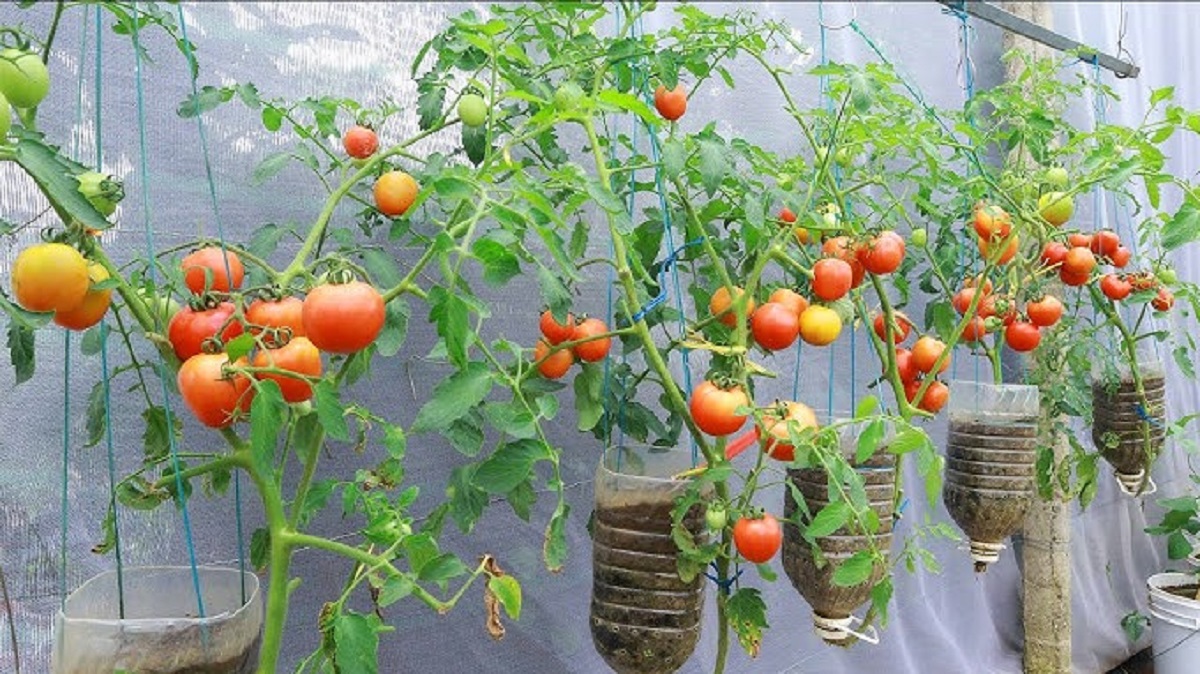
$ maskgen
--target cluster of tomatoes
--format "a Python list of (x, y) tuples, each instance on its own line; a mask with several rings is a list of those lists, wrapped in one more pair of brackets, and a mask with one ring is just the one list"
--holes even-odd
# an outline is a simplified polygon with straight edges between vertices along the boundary
[[(1114, 269), (1125, 269), (1132, 256), (1130, 249), (1123, 245), (1118, 234), (1106, 229), (1091, 234), (1075, 233), (1068, 236), (1068, 246), (1057, 242), (1048, 243), (1041, 254), (1042, 264), (1051, 269), (1058, 265), (1060, 279), (1067, 285), (1080, 286), (1092, 281), (1092, 273), (1099, 264), (1109, 265)], [(1124, 300), (1136, 291), (1157, 291), (1150, 304), (1158, 311), (1167, 311), (1174, 305), (1174, 296), (1163, 283), (1164, 279), (1149, 272), (1122, 273), (1111, 271), (1099, 276), (1099, 288), (1106, 297), (1114, 301)], [(1169, 272), (1164, 276), (1170, 276), (1174, 272)]]
[[(611, 346), (611, 337), (605, 321), (592, 317), (585, 317), (577, 322), (573, 314), (567, 313), (565, 324), (559, 322), (548, 308), (540, 315), (539, 326), (542, 337), (535, 346), (534, 360), (541, 375), (549, 379), (558, 379), (564, 376), (577, 359), (586, 362), (602, 361), (608, 354)], [(570, 346), (559, 346), (569, 342)]]
[(37, 107), (48, 93), (50, 84), (49, 72), (45, 64), (37, 53), (15, 47), (0, 50), (0, 142), (6, 137), (11, 126), (11, 108), (27, 109)]
[[(404, 215), (415, 201), (419, 192), (418, 182), (409, 174), (399, 170), (391, 170), (380, 175), (373, 186), (373, 193), (376, 206), (381, 213), (390, 217), (398, 217)], [(344, 132), (342, 140), (344, 149), (349, 156), (355, 159), (366, 159), (375, 154), (379, 147), (379, 140), (375, 131), (362, 125), (357, 125)]]
[[(934, 369), (946, 348), (945, 343), (929, 335), (920, 336), (914, 343), (911, 349), (901, 346), (911, 334), (913, 325), (910, 319), (902, 313), (894, 312), (891, 326), (892, 338), (890, 345), (894, 350), (897, 373), (904, 387), (906, 399), (919, 409), (935, 414), (943, 408), (949, 398), (949, 386), (935, 378), (949, 368), (951, 360), (949, 354), (934, 373)], [(884, 313), (875, 315), (872, 324), (873, 330), (880, 339), (888, 344), (887, 323)], [(919, 400), (915, 399), (926, 378), (933, 378)]]
[(12, 289), (17, 302), (25, 309), (35, 312), (54, 312), (54, 323), (73, 330), (84, 330), (98, 323), (109, 309), (112, 290), (101, 285), (110, 277), (106, 268), (97, 263), (87, 260), (75, 247), (62, 243), (40, 243), (26, 248), (19, 253), (12, 268)]

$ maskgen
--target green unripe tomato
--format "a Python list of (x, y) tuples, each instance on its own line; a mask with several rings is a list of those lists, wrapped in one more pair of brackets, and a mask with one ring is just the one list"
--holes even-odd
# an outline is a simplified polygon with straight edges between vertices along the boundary
[(927, 230), (923, 228), (919, 228), (914, 230), (913, 230), (910, 237), (912, 244), (918, 247), (923, 247), (927, 245), (928, 241), (928, 237)]
[(1170, 267), (1164, 267), (1155, 271), (1155, 275), (1163, 284), (1170, 285), (1174, 285), (1179, 280), (1176, 271)]
[(105, 175), (95, 171), (89, 171), (76, 176), (79, 183), (78, 189), (99, 212), (106, 217), (111, 215), (115, 210), (117, 203), (124, 198), (123, 186), (111, 176)]
[(836, 151), (834, 159), (836, 163), (843, 168), (847, 168), (852, 164), (854, 157), (853, 153), (847, 148), (840, 148)]
[(488, 108), (486, 103), (482, 97), (476, 94), (467, 94), (461, 98), (456, 109), (464, 125), (471, 127), (478, 127), (483, 125), (487, 120), (488, 112)]
[(566, 82), (557, 89), (554, 95), (554, 105), (561, 111), (569, 111), (577, 108), (584, 95), (582, 88), (574, 82)]
[(816, 148), (815, 155), (815, 160), (818, 166), (824, 164), (828, 156), (828, 149), (823, 146)]
[(311, 400), (304, 400), (295, 403), (291, 403), (292, 408), (296, 413), (297, 416), (305, 416), (311, 413), (314, 409)]
[(15, 47), (0, 51), (0, 90), (12, 105), (18, 108), (35, 108), (47, 95), (50, 83), (48, 69), (37, 54), (20, 50)]
[(1046, 170), (1044, 180), (1050, 186), (1056, 188), (1065, 188), (1069, 180), (1069, 176), (1065, 168), (1059, 166), (1055, 166)]
[(707, 528), (711, 531), (718, 532), (723, 530), (727, 523), (727, 512), (724, 505), (714, 504), (708, 507), (705, 514), (705, 520)]
[(11, 107), (6, 97), (0, 92), (0, 144), (4, 144), (11, 126)]
[(786, 190), (791, 188), (794, 184), (794, 178), (792, 175), (784, 173), (785, 174), (779, 174), (776, 179), (779, 187)]

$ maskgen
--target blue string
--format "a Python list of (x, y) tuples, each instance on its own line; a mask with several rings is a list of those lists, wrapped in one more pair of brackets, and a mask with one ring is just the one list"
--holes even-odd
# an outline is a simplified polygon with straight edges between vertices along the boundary
[[(836, 344), (829, 346), (827, 397), (827, 422), (832, 423), (834, 416), (834, 391), (835, 357)], [(818, 13), (820, 52), (820, 65), (828, 65), (827, 35), (828, 31), (824, 19), (824, 1), (818, 1)], [(829, 75), (821, 74), (818, 79), (820, 95), (823, 99), (826, 112), (832, 114), (834, 107), (834, 102), (830, 94)], [(832, 139), (832, 129), (826, 129), (826, 149), (829, 150), (829, 144)], [(833, 160), (832, 153), (827, 152), (824, 163), (828, 166)], [(798, 360), (795, 367), (799, 370), (800, 364)], [(835, 181), (837, 168), (835, 164)]]
[[(132, 5), (133, 27), (131, 32), (135, 50), (135, 74), (137, 101), (138, 129), (140, 144), (139, 172), (142, 185), (141, 196), (144, 226), (146, 235), (147, 259), (149, 263), (150, 277), (153, 284), (158, 285), (155, 251), (149, 196), (149, 178), (144, 93), (139, 23), (140, 19), (139, 3), (135, 1)], [(158, 377), (161, 384), (169, 447), (176, 490), (180, 503), (193, 585), (197, 603), (198, 617), (206, 617), (197, 566), (196, 555), (190, 520), (187, 495), (183, 485), (174, 428), (174, 421), (167, 382), (167, 373), (160, 356), (156, 365)]]
[[(69, 440), (70, 358), (71, 331), (64, 332), (64, 402), (62, 464), (60, 492), (60, 573), (59, 582), (60, 606), (65, 607), (67, 595), (69, 508), (68, 490), (69, 486)], [(84, 86), (84, 63), (88, 41), (88, 21), (86, 12), (82, 15), (81, 29), (81, 44), (79, 60), (80, 66), (77, 88), (75, 132), (72, 142), (72, 157), (77, 160), (80, 153), (80, 141), (82, 134), (82, 98)]]
[(686, 242), (667, 256), (662, 263), (659, 272), (659, 278), (660, 292), (633, 315), (632, 321), (636, 322), (642, 319), (651, 311), (665, 302), (668, 296), (664, 275), (674, 269), (679, 256), (688, 248), (700, 244), (705, 240), (702, 236)]
[[(114, 545), (117, 579), (119, 618), (125, 619), (123, 553), (120, 533), (119, 518), (117, 514), (115, 455), (112, 428), (110, 379), (107, 355), (107, 343), (108, 327), (106, 322), (102, 320), (99, 326), (101, 343), (101, 360), (104, 402), (107, 464), (109, 483), (109, 508), (113, 516)], [(95, 133), (95, 161), (98, 171), (103, 164), (102, 147), (102, 83), (103, 79), (102, 64), (102, 37), (103, 33), (101, 7), (96, 5), (95, 18), (96, 44), (94, 81), (95, 85), (94, 119)]]
[(723, 578), (719, 576), (719, 569), (714, 561), (709, 564), (713, 568), (714, 573), (705, 572), (704, 575), (715, 584), (723, 595), (729, 595), (734, 584), (742, 575), (744, 568), (739, 567), (737, 573), (731, 577)]
[[(232, 279), (222, 220), (220, 213), (203, 115), (198, 113), (196, 116), (209, 195), (216, 225), (227, 279)], [(246, 577), (245, 549), (240, 482), (240, 471), (234, 471), (235, 518), (238, 561), (240, 574), (241, 601), (244, 605), (246, 601), (245, 575)], [(189, 69), (193, 96), (198, 96), (198, 88), (195, 70), (192, 66), (194, 55), (191, 48), (181, 4), (177, 10), (184, 50), (189, 63)]]

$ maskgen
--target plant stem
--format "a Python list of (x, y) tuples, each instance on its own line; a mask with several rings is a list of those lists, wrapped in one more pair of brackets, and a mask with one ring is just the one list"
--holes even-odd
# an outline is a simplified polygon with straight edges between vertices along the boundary
[(306, 497), (314, 475), (325, 433), (323, 428), (315, 433), (311, 444), (302, 455), (304, 464), (302, 476), (295, 493), (292, 505), (292, 511), (288, 526), (294, 530), (298, 525)]
[(292, 546), (281, 494), (274, 482), (256, 471), (248, 459), (243, 467), (254, 482), (259, 492), (268, 526), (270, 542), (269, 565), (269, 575), (265, 622), (258, 670), (259, 674), (272, 674), (276, 672), (287, 620), (289, 593), (288, 577), (290, 568)]
[(57, 0), (54, 15), (43, 48), (41, 55), (41, 59), (43, 63), (48, 65), (48, 61), (52, 45), (56, 35), (65, 6), (64, 0)]

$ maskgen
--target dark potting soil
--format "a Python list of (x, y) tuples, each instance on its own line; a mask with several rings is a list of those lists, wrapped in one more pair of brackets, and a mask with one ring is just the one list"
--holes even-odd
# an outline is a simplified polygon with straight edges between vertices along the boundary
[[(671, 674), (690, 658), (698, 642), (703, 608), (704, 577), (700, 575), (686, 584), (679, 576), (676, 569), (677, 550), (670, 535), (672, 502), (613, 507), (597, 506), (593, 551), (593, 585), (590, 609), (590, 624), (595, 649), (616, 672), (634, 674)], [(698, 507), (685, 518), (685, 525), (698, 539), (703, 529)]]

